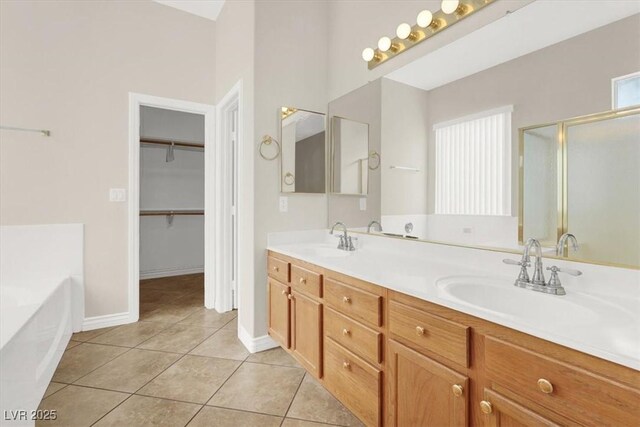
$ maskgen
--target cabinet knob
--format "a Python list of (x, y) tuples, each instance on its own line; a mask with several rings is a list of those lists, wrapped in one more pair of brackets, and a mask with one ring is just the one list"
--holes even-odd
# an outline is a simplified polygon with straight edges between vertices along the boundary
[(282, 295), (286, 295), (287, 293), (287, 291), (285, 290), (283, 290), (281, 291)]
[(491, 414), (493, 410), (491, 402), (485, 401), (484, 400), (480, 402), (480, 406), (482, 413), (487, 414)]
[(342, 298), (343, 303), (350, 303), (351, 301), (351, 299), (349, 297), (345, 296), (343, 296), (343, 300)]
[(349, 330), (345, 328), (345, 329), (342, 330), (342, 334), (345, 336), (347, 336), (351, 333), (350, 332)]
[(279, 268), (278, 266), (274, 266), (273, 269), (275, 272), (279, 272)]
[(553, 392), (554, 388), (551, 382), (543, 378), (542, 378), (537, 381), (537, 384), (540, 390), (541, 391), (546, 394), (550, 394)]
[(343, 364), (343, 368), (346, 369), (350, 369), (350, 363), (348, 361), (344, 361)]
[(306, 283), (306, 279), (302, 277), (299, 278), (299, 282), (300, 284), (304, 284)]
[(423, 327), (419, 326), (418, 327), (417, 325), (416, 330), (417, 335), (424, 335), (425, 333), (425, 329)]
[(462, 385), (456, 384), (452, 386), (452, 391), (454, 395), (454, 396), (458, 397), (462, 396), (463, 392), (463, 387), (461, 386)]
[(287, 296), (289, 300), (293, 300), (293, 296), (290, 294)]

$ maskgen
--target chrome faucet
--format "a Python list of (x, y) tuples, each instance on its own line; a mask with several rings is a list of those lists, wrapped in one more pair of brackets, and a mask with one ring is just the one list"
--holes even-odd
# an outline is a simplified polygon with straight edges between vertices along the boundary
[(333, 236), (336, 227), (341, 226), (343, 230), (343, 235), (337, 236), (340, 238), (337, 249), (348, 251), (355, 251), (355, 247), (353, 243), (354, 239), (350, 236), (348, 236), (347, 228), (344, 223), (340, 222), (336, 222), (332, 227), (330, 232)]
[(376, 231), (382, 232), (383, 230), (381, 225), (380, 222), (376, 221), (377, 220), (372, 220), (368, 225), (367, 229), (367, 233), (371, 233), (371, 228), (372, 230), (373, 226), (376, 226), (378, 230)]
[[(557, 295), (565, 295), (566, 291), (562, 286), (557, 273), (562, 272), (575, 276), (581, 275), (581, 271), (569, 269), (561, 269), (555, 266), (546, 268), (552, 273), (548, 283), (545, 282), (543, 271), (542, 256), (541, 246), (538, 240), (531, 238), (526, 242), (521, 261), (519, 262), (509, 259), (504, 259), (503, 262), (512, 265), (517, 265), (521, 267), (520, 273), (514, 284), (516, 286), (536, 291)], [(530, 251), (533, 246), (536, 251), (535, 255), (536, 259), (535, 261), (533, 277), (529, 279), (527, 268), (530, 264)]]
[(579, 250), (579, 246), (576, 238), (573, 234), (569, 233), (564, 233), (560, 238), (557, 244), (556, 249), (556, 256), (561, 256), (564, 251), (564, 247), (568, 239), (571, 244), (572, 248), (574, 252)]

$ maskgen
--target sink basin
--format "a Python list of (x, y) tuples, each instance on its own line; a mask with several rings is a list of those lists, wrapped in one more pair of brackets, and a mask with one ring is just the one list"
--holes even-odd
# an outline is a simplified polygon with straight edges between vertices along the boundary
[(337, 249), (334, 245), (323, 244), (321, 245), (316, 245), (302, 246), (298, 248), (298, 251), (304, 253), (309, 256), (319, 257), (326, 258), (340, 258), (349, 256), (352, 252)]
[(474, 277), (457, 276), (440, 279), (436, 283), (439, 296), (446, 299), (505, 317), (524, 318), (532, 321), (560, 326), (564, 324), (592, 324), (597, 322), (600, 317), (592, 301), (587, 306), (571, 301), (568, 297), (545, 294), (513, 286), (512, 282), (501, 279)]

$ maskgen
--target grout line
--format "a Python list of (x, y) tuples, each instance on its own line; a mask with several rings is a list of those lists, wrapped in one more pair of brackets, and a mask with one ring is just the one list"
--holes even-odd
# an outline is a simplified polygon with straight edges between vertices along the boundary
[(130, 395), (117, 405), (110, 410), (108, 411), (97, 420), (93, 423), (90, 425), (93, 426), (96, 424), (112, 412), (123, 404), (130, 399), (133, 395), (134, 394), (130, 394)]
[(225, 407), (216, 405), (203, 405), (206, 407), (214, 408), (232, 411), (241, 412), (259, 415), (282, 418), (284, 422), (284, 416), (282, 415), (276, 415), (268, 413), (254, 411), (246, 409), (241, 409), (229, 407)]
[(306, 375), (306, 371), (302, 376), (302, 377), (290, 402), (284, 415), (283, 420), (281, 424), (284, 423), (284, 419), (286, 419), (288, 414), (295, 399), (296, 398), (299, 391)]
[(217, 392), (221, 390), (231, 378), (240, 368), (244, 363), (244, 361), (238, 361), (240, 362), (236, 368), (214, 392), (209, 397), (205, 403), (205, 406), (217, 393)]
[(185, 425), (185, 427), (189, 425), (198, 414), (204, 409), (205, 405), (202, 405), (194, 415), (189, 419)]

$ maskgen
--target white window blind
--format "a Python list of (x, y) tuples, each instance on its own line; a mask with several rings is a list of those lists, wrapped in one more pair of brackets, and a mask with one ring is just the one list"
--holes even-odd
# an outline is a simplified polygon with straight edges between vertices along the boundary
[(498, 215), (507, 216), (511, 215), (511, 119), (512, 105), (439, 124), (434, 126), (435, 134), (435, 214), (476, 215)]

